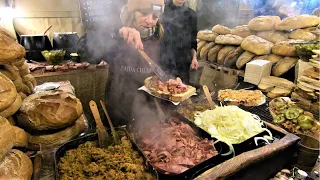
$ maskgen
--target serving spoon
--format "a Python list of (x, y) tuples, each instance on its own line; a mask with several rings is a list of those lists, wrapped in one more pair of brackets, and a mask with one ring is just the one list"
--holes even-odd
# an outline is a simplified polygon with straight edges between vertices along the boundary
[(104, 101), (100, 100), (100, 103), (106, 116), (111, 129), (111, 133), (112, 133), (115, 144), (118, 144), (116, 145), (120, 144), (120, 140), (118, 135), (116, 131), (115, 130), (110, 117), (105, 106), (105, 105)]
[(207, 100), (210, 106), (211, 110), (215, 109), (216, 107), (215, 103), (213, 101), (209, 90), (207, 86), (205, 84), (203, 87), (203, 90), (205, 94)]

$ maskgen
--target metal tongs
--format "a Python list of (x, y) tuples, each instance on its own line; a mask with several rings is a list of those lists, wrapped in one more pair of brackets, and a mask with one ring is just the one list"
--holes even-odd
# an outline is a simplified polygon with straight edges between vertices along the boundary
[(170, 79), (174, 79), (176, 78), (172, 75), (168, 73), (167, 73), (160, 68), (146, 53), (142, 50), (138, 50), (141, 55), (148, 63), (148, 64), (154, 72), (155, 73), (157, 77), (159, 77), (162, 82), (166, 82)]

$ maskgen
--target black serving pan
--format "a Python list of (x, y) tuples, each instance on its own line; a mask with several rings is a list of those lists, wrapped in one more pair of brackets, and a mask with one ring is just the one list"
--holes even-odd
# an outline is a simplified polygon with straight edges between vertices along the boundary
[[(55, 159), (55, 180), (59, 180), (61, 179), (59, 174), (58, 163), (61, 157), (63, 157), (68, 150), (78, 148), (79, 145), (84, 143), (88, 141), (96, 141), (98, 140), (98, 136), (96, 132), (95, 132), (83, 136), (77, 139), (69, 141), (58, 148), (55, 152), (54, 161)], [(123, 130), (127, 135), (127, 136), (132, 143), (132, 146), (134, 150), (138, 151), (142, 158), (143, 157), (144, 158), (147, 171), (153, 174), (157, 179), (158, 180), (159, 178), (157, 171), (154, 170), (150, 165), (145, 158), (145, 157), (141, 152), (136, 145), (130, 138), (130, 137), (124, 128), (114, 128), (118, 131), (119, 130)], [(111, 134), (111, 130), (109, 129), (108, 128), (108, 133)]]
[(66, 53), (64, 58), (70, 60), (71, 56), (69, 55), (72, 53), (76, 53), (76, 45), (79, 39), (77, 32), (62, 32), (60, 33), (54, 33), (53, 40), (53, 48), (56, 49), (62, 49), (66, 50)]
[[(218, 151), (218, 155), (215, 156), (206, 160), (187, 170), (180, 174), (167, 174), (164, 172), (158, 169), (151, 163), (149, 164), (158, 172), (159, 176), (159, 179), (169, 180), (182, 179), (193, 179), (195, 173), (197, 173), (201, 170), (202, 171), (204, 171), (221, 163), (233, 157), (232, 154), (227, 156), (220, 155), (226, 153), (230, 150), (229, 149), (228, 145), (222, 142), (217, 142), (215, 145), (216, 150)], [(170, 117), (175, 117), (179, 119), (184, 123), (189, 124), (197, 133), (198, 137), (205, 138), (216, 141), (215, 140), (214, 138), (213, 138), (207, 133), (177, 113), (173, 112)], [(137, 145), (137, 142), (135, 138), (136, 134), (135, 129), (135, 125), (132, 123), (127, 126), (127, 131), (130, 137), (139, 149), (141, 153), (142, 152), (143, 152), (141, 148)], [(148, 157), (143, 154), (145, 158), (149, 160)]]
[(47, 35), (21, 35), (20, 40), (20, 44), (25, 48), (26, 52), (26, 59), (28, 60), (41, 61), (46, 61), (41, 53), (41, 51), (47, 50), (51, 50), (52, 48), (51, 42), (50, 41)]

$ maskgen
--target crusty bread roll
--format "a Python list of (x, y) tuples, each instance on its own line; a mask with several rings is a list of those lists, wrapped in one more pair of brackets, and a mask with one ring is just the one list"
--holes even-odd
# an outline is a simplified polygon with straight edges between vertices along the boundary
[(274, 64), (280, 61), (283, 57), (283, 56), (276, 55), (274, 54), (270, 54), (267, 59), (268, 60), (271, 62), (273, 63), (271, 64)]
[(242, 41), (241, 46), (244, 50), (249, 51), (256, 54), (257, 55), (263, 55), (270, 54), (271, 50), (274, 45), (274, 44), (266, 40), (254, 35), (252, 35), (247, 37)]
[(40, 131), (45, 130), (58, 129), (63, 128), (71, 124), (79, 118), (83, 111), (82, 106), (80, 100), (71, 94), (61, 91), (46, 91), (33, 94), (24, 99), (19, 112), (17, 116), (19, 126), (27, 130), (31, 130)]
[(218, 35), (218, 34), (209, 30), (201, 30), (203, 31), (199, 31), (197, 35), (197, 38), (201, 40), (208, 41), (209, 41), (213, 42)]
[(19, 75), (19, 70), (16, 66), (8, 64), (3, 65), (1, 66), (0, 64), (0, 73), (1, 73), (5, 75), (11, 80), (13, 81), (17, 79)]
[(218, 45), (218, 44), (216, 45), (209, 50), (208, 55), (208, 60), (212, 62), (216, 62), (217, 60), (218, 52), (225, 46), (221, 45)]
[(212, 29), (212, 31), (218, 34), (222, 35), (231, 34), (231, 29), (225, 26), (221, 25), (217, 24), (219, 25), (215, 25)]
[(273, 65), (272, 71), (272, 75), (275, 76), (280, 76), (288, 71), (293, 67), (294, 67), (298, 60), (298, 58), (290, 57), (286, 57), (282, 59), (274, 66)]
[(5, 28), (0, 28), (0, 64), (6, 64), (17, 61), (24, 57), (25, 55), (25, 50), (23, 46), (22, 46), (18, 43), (10, 36), (3, 30)]
[(0, 180), (30, 180), (32, 176), (33, 172), (33, 166), (32, 162), (28, 156), (24, 153), (18, 150), (16, 150), (12, 149), (7, 155), (4, 160), (0, 163)]
[(243, 40), (243, 38), (239, 36), (230, 34), (226, 34), (228, 35), (220, 35), (216, 37), (215, 41), (217, 44), (230, 45), (240, 45)]
[(216, 44), (213, 42), (211, 42), (207, 44), (201, 49), (200, 55), (200, 59), (204, 61), (206, 61), (208, 57), (208, 54), (209, 50)]
[(277, 55), (284, 56), (290, 56), (294, 57), (297, 56), (297, 52), (296, 51), (295, 46), (290, 44), (292, 42), (296, 42), (292, 40), (288, 40), (290, 41), (284, 41), (276, 43), (272, 48), (272, 53)]
[(40, 145), (42, 150), (43, 149), (51, 149), (59, 146), (67, 142), (76, 137), (80, 134), (85, 131), (87, 127), (85, 118), (83, 115), (71, 125), (66, 128), (53, 133), (47, 134), (40, 134), (38, 135), (27, 133), (29, 145), (28, 143), (28, 149), (35, 150), (40, 150)]
[(14, 147), (27, 147), (28, 143), (28, 139), (27, 134), (24, 130), (16, 126), (13, 126), (14, 136)]
[(308, 32), (302, 29), (298, 29), (293, 31), (289, 34), (289, 36), (292, 40), (293, 39), (299, 40), (312, 41), (316, 39), (317, 37), (317, 36), (310, 32)]
[(264, 55), (260, 56), (255, 56), (252, 60), (252, 61), (255, 60), (267, 60), (267, 59), (269, 55)]
[(254, 56), (255, 58), (255, 54), (248, 51), (244, 51), (238, 58), (236, 62), (236, 65), (238, 69), (240, 69), (253, 59)]
[(236, 65), (236, 62), (238, 58), (244, 51), (241, 47), (239, 47), (229, 53), (225, 58), (224, 61), (224, 66), (228, 67), (232, 67)]
[(217, 61), (219, 64), (223, 64), (225, 58), (229, 53), (237, 48), (236, 46), (226, 46), (222, 48), (218, 53)]
[(16, 100), (17, 92), (15, 87), (12, 81), (4, 75), (1, 72), (0, 74), (0, 111), (2, 111), (6, 109)]
[(249, 29), (255, 31), (267, 31), (274, 30), (276, 25), (279, 23), (280, 23), (281, 20), (279, 16), (259, 16), (250, 20), (248, 24)]
[(16, 96), (16, 100), (6, 109), (0, 112), (0, 116), (7, 118), (7, 117), (11, 116), (16, 113), (19, 109), (22, 103), (22, 100), (20, 95), (19, 94)]
[(279, 31), (260, 31), (262, 32), (257, 32), (257, 34), (256, 35), (264, 39), (273, 43), (278, 43), (276, 42), (284, 41), (288, 39), (288, 33)]
[(249, 29), (247, 25), (243, 25), (241, 26), (237, 26), (231, 30), (231, 34), (235, 35), (245, 38), (248, 36), (256, 34), (255, 33)]
[(320, 25), (320, 18), (316, 16), (310, 15), (298, 15), (296, 16), (288, 17), (282, 20), (280, 23), (276, 25), (276, 30), (287, 30), (304, 28), (308, 27), (317, 26), (319, 23)]

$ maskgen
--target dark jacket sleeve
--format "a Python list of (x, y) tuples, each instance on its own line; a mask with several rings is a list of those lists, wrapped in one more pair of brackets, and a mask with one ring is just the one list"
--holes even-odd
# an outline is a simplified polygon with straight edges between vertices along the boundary
[(196, 42), (197, 36), (197, 31), (198, 33), (197, 26), (197, 18), (196, 14), (194, 10), (190, 9), (191, 13), (191, 48), (197, 50), (197, 40)]

